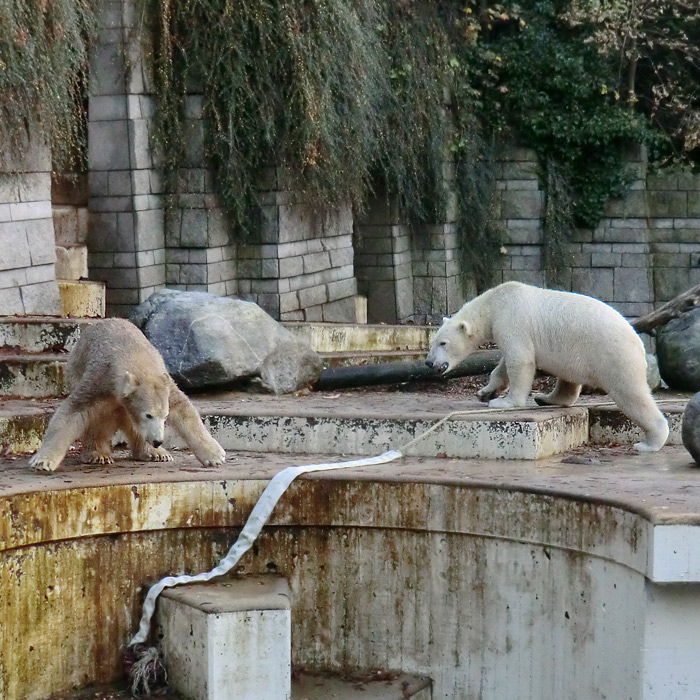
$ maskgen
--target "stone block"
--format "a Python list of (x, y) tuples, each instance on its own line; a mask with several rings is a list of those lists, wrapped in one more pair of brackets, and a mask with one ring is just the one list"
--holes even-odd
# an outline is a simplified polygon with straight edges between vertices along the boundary
[(309, 307), (326, 303), (328, 300), (328, 291), (326, 285), (317, 285), (317, 286), (301, 289), (297, 292), (301, 309), (305, 309)]
[(594, 297), (607, 302), (614, 299), (614, 269), (591, 269), (575, 268), (572, 274), (572, 291)]
[[(106, 308), (106, 288), (104, 284), (99, 282), (84, 280), (77, 281), (73, 280), (59, 280), (58, 284), (62, 316), (81, 317), (91, 317), (95, 318), (104, 317)], [(134, 303), (138, 303), (137, 290), (125, 290), (131, 293)]]
[(10, 213), (12, 221), (24, 221), (36, 219), (51, 219), (51, 203), (49, 198), (41, 201), (10, 203)]
[(127, 110), (127, 101), (126, 96), (117, 94), (118, 95), (95, 95), (90, 98), (89, 103), (89, 117), (91, 122), (124, 120), (128, 117)]
[(595, 268), (616, 267), (620, 266), (622, 263), (622, 253), (591, 253), (591, 266)]
[(685, 217), (687, 214), (687, 193), (683, 191), (649, 191), (647, 195), (648, 216), (653, 217)]
[(309, 253), (303, 257), (304, 274), (310, 274), (327, 269), (331, 266), (330, 261), (330, 256), (328, 252), (321, 252), (317, 253)]
[(653, 293), (653, 278), (650, 270), (645, 268), (627, 268), (621, 267), (614, 270), (614, 295), (612, 299), (616, 302), (651, 302), (654, 300)]
[(125, 119), (121, 121), (95, 122), (91, 121), (88, 125), (88, 160), (90, 169), (99, 171), (120, 170), (128, 170), (131, 166), (129, 155), (129, 137), (128, 123)]
[(289, 700), (291, 680), (291, 595), (286, 581), (280, 577), (251, 576), (243, 578), (226, 580), (213, 584), (197, 584), (166, 589), (158, 601), (158, 635), (161, 640), (169, 683), (173, 689), (191, 700), (229, 700), (235, 688), (235, 696), (244, 700)]
[(31, 255), (24, 226), (22, 223), (2, 223), (0, 226), (0, 270), (27, 267), (31, 266)]
[(55, 275), (57, 279), (68, 280), (77, 280), (88, 277), (88, 263), (87, 246), (81, 246), (69, 247), (57, 246), (55, 248), (56, 257), (55, 268)]
[(12, 203), (20, 201), (17, 178), (14, 174), (4, 173), (0, 173), (0, 202), (5, 203)]
[(279, 259), (279, 275), (284, 278), (297, 276), (303, 274), (303, 258), (299, 256), (283, 258)]
[(647, 189), (650, 191), (659, 191), (676, 190), (678, 187), (678, 176), (675, 174), (655, 174), (647, 176)]
[(25, 313), (24, 307), (21, 294), (19, 287), (11, 287), (7, 288), (0, 288), (0, 316), (21, 315)]
[(329, 302), (344, 298), (354, 296), (357, 294), (357, 281), (353, 278), (332, 282), (327, 285), (327, 293)]
[(396, 298), (395, 286), (393, 281), (372, 281), (367, 287), (367, 318), (370, 323), (396, 323), (397, 319)]
[(688, 191), (687, 198), (687, 215), (690, 217), (700, 217), (700, 191)]
[(55, 250), (55, 244), (53, 224), (51, 219), (36, 219), (38, 220), (27, 221), (23, 223), (32, 262), (32, 265), (52, 264), (56, 259)]
[[(150, 122), (146, 119), (131, 119), (128, 123), (128, 148), (126, 149), (132, 168), (137, 169), (148, 169), (153, 168), (156, 164), (154, 161), (153, 152), (150, 143)], [(189, 147), (190, 145), (185, 135), (185, 144)]]
[(657, 268), (653, 270), (654, 284), (654, 291), (656, 303), (668, 301), (685, 291), (690, 287), (690, 281), (689, 268)]
[[(93, 78), (90, 82), (90, 98), (89, 105), (91, 109), (93, 97), (104, 95), (122, 95), (125, 90), (124, 78), (126, 70), (124, 63), (124, 54), (121, 44), (121, 32), (117, 29), (102, 29), (99, 34), (97, 45), (93, 49), (90, 64), (90, 73)], [(90, 112), (90, 119), (92, 122), (92, 116)]]
[(542, 193), (537, 191), (504, 191), (501, 196), (502, 208), (501, 217), (508, 219), (537, 219), (541, 216), (542, 204)]
[(322, 321), (329, 323), (356, 323), (356, 301), (357, 297), (352, 296), (325, 303), (322, 307)]
[(25, 314), (30, 315), (60, 315), (60, 300), (58, 286), (55, 280), (34, 284), (29, 284), (20, 288), (21, 296)]
[(646, 192), (642, 191), (630, 191), (623, 198), (617, 199), (612, 199), (607, 202), (605, 209), (605, 215), (609, 217), (625, 218), (630, 217), (638, 218), (647, 216), (647, 201)]

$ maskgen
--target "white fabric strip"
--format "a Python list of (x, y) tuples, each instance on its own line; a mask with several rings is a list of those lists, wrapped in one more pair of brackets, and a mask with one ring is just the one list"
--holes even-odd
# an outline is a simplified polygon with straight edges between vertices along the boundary
[(154, 612), (157, 598), (165, 588), (187, 583), (205, 582), (228, 573), (238, 562), (243, 554), (250, 548), (266, 523), (273, 509), (289, 486), (296, 477), (307, 473), (324, 470), (343, 469), (388, 463), (402, 456), (402, 451), (391, 450), (377, 456), (345, 462), (288, 467), (279, 472), (272, 478), (252, 510), (237, 540), (216, 567), (210, 571), (194, 575), (171, 576), (162, 579), (150, 588), (144, 602), (143, 609), (138, 631), (128, 644), (132, 646), (146, 641), (149, 633), (151, 619)]

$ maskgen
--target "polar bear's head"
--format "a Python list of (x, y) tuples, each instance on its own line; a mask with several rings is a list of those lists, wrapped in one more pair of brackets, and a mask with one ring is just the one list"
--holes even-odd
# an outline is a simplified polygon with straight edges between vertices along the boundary
[(169, 404), (170, 382), (169, 375), (140, 377), (126, 370), (122, 379), (121, 392), (122, 402), (128, 413), (138, 434), (148, 443), (157, 448), (164, 442), (165, 421), (169, 413)]
[(452, 370), (478, 348), (479, 341), (470, 322), (453, 318), (445, 318), (444, 322), (432, 340), (431, 347), (426, 359), (426, 365), (437, 372), (444, 374)]

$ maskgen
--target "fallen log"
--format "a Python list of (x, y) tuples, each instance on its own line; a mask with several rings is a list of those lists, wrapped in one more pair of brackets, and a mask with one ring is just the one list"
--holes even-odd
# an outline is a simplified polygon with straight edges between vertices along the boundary
[(491, 373), (502, 357), (500, 350), (482, 350), (474, 353), (448, 374), (440, 375), (426, 365), (424, 361), (400, 362), (391, 362), (325, 369), (314, 387), (318, 392), (380, 384), (390, 384), (421, 380), (437, 380)]
[(700, 304), (700, 284), (692, 287), (652, 312), (638, 318), (631, 324), (638, 333), (646, 333), (650, 335), (655, 335), (657, 327), (664, 325), (673, 319), (678, 317), (683, 313)]

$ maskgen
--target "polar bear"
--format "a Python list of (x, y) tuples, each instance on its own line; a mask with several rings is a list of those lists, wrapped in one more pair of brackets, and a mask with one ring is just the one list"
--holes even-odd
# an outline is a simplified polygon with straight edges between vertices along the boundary
[[(543, 289), (516, 282), (506, 282), (482, 294), (466, 304), (451, 318), (445, 320), (432, 341), (425, 364), (442, 374), (447, 373), (485, 342), (496, 342), (504, 356), (491, 374), (488, 384), (477, 393), (478, 398), (494, 408), (525, 406), (537, 368), (557, 377), (555, 389), (549, 394), (538, 394), (534, 398), (539, 405), (572, 406), (578, 399), (582, 385), (594, 386), (608, 393), (623, 412), (644, 429), (646, 440), (634, 445), (640, 451), (657, 451), (665, 444), (669, 432), (668, 423), (654, 402), (646, 380), (646, 356), (642, 341), (628, 322), (616, 310), (599, 300), (579, 294)], [(501, 399), (497, 396), (509, 386), (509, 393)]]
[(168, 374), (161, 356), (139, 329), (125, 319), (106, 319), (87, 326), (69, 357), (67, 375), (71, 391), (52, 417), (39, 450), (30, 459), (30, 465), (40, 470), (53, 471), (58, 468), (71, 444), (81, 436), (84, 443), (83, 461), (89, 463), (112, 463), (111, 438), (119, 429), (125, 433), (134, 459), (144, 461), (171, 461), (172, 457), (162, 447), (166, 420), (185, 441), (200, 462), (206, 466), (222, 464), (225, 459), (225, 451), (207, 432), (198, 413), (185, 394), (179, 390)]

